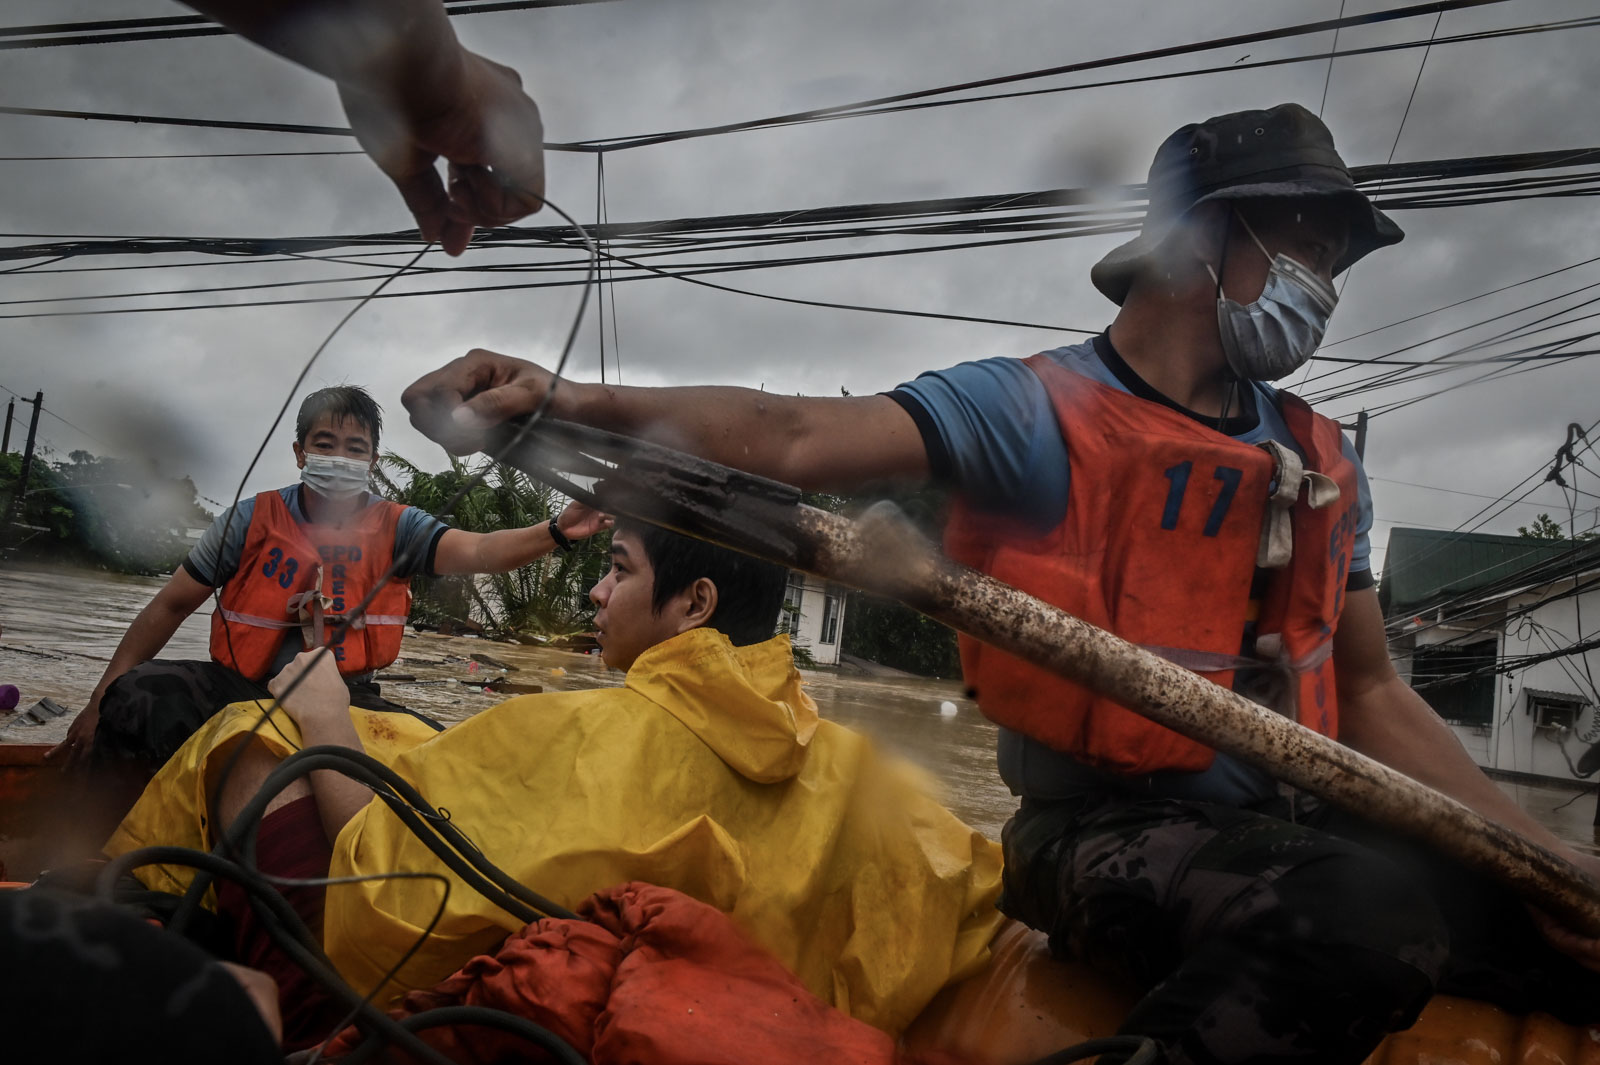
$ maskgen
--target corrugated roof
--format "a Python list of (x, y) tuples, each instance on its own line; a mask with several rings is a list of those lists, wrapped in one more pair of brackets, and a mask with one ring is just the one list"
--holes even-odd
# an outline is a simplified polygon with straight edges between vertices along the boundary
[[(1570, 554), (1575, 546), (1571, 540), (1547, 540), (1524, 537), (1395, 527), (1389, 536), (1380, 592), (1381, 602), (1388, 617), (1425, 611), (1449, 599), (1501, 585), (1515, 588), (1517, 579), (1532, 568)], [(1594, 564), (1593, 556), (1600, 555), (1600, 541), (1586, 545), (1581, 556), (1573, 559), (1575, 571), (1581, 563)]]
[(1590, 699), (1578, 693), (1564, 692), (1532, 688), (1521, 689), (1527, 698), (1541, 698), (1552, 701), (1572, 703), (1585, 706), (1589, 705)]

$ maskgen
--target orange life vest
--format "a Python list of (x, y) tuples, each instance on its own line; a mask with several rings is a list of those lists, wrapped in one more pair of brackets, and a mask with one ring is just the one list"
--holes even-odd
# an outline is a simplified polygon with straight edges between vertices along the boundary
[(295, 520), (277, 490), (257, 495), (238, 570), (222, 589), (220, 606), (212, 618), (210, 649), (213, 659), (253, 680), (265, 679), (289, 630), (299, 630), (307, 650), (321, 642), (331, 646), (341, 674), (366, 673), (391, 664), (397, 658), (411, 602), (409, 579), (388, 579), (360, 617), (346, 629), (339, 629), (346, 613), (355, 610), (393, 561), (397, 520), (405, 507), (383, 499), (370, 504), (347, 525), (301, 524)]
[[(1336, 735), (1337, 707), (1330, 655), (1357, 524), (1358, 475), (1343, 453), (1340, 427), (1288, 393), (1278, 393), (1284, 419), (1305, 456), (1304, 469), (1323, 473), (1338, 486), (1338, 501), (1316, 510), (1300, 497), (1296, 478), (1289, 512), (1294, 550), (1287, 564), (1276, 570), (1259, 605), (1250, 595), (1278, 466), (1263, 448), (1237, 441), (1161, 404), (1106, 386), (1037, 355), (1025, 361), (1046, 386), (1067, 448), (1070, 472), (1069, 506), (1060, 524), (1043, 533), (957, 505), (946, 530), (946, 552), (961, 561), (1230, 687), (1247, 624), (1257, 621), (1256, 654), (1269, 650), (1288, 691), (1283, 710), (1320, 733)], [(1215, 752), (1083, 687), (963, 635), (961, 649), (964, 676), (987, 717), (1095, 767), (1131, 775), (1167, 770), (1204, 770)]]

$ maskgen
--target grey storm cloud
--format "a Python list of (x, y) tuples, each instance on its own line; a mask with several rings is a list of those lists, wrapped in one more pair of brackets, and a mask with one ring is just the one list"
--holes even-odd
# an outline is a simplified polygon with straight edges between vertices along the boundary
[[(518, 69), (542, 108), (551, 141), (632, 134), (718, 123), (1336, 16), (1333, 0), (1248, 5), (1224, 0), (1129, 0), (1119, 4), (954, 0), (618, 0), (613, 3), (455, 18), (464, 43)], [(1310, 63), (751, 132), (607, 154), (609, 218), (637, 220), (1141, 181), (1158, 140), (1179, 124), (1220, 112), (1296, 100), (1317, 107), (1328, 66)], [(229, 497), (304, 361), (349, 305), (331, 304), (0, 321), (0, 386), (46, 393), (46, 404), (94, 436), (46, 419), (43, 433), (54, 448), (143, 451), (166, 471), (191, 473), (207, 496)], [(1030, 354), (1078, 335), (790, 306), (652, 279), (614, 286), (622, 379), (637, 384), (721, 382), (816, 394), (869, 393), (962, 359)], [(0, 229), (13, 244), (48, 235), (306, 235), (387, 231), (411, 225), (385, 180), (360, 156), (0, 163)], [(1542, 150), (1600, 144), (1600, 28), (1436, 47), (1430, 52), (1398, 145), (1394, 138), (1424, 54), (1413, 49), (1337, 61), (1324, 114), (1351, 164)], [(1382, 544), (1393, 523), (1454, 527), (1489, 500), (1397, 484), (1410, 481), (1494, 498), (1549, 458), (1569, 422), (1600, 419), (1595, 366), (1584, 359), (1429, 399), (1373, 420), (1368, 452)], [(343, 125), (328, 84), (233, 37), (3, 52), (0, 102), (20, 106)], [(1583, 198), (1401, 212), (1409, 241), (1360, 264), (1349, 277), (1329, 342), (1600, 254), (1600, 223)], [(1115, 310), (1088, 285), (1088, 266), (1123, 237), (1103, 237), (722, 275), (719, 280), (756, 291), (1100, 329)], [(477, 345), (547, 362), (556, 355), (579, 298), (570, 288), (382, 300), (362, 309), (310, 373), (305, 389), (347, 380), (368, 385), (390, 411), (386, 443), (427, 466), (440, 453), (406, 425), (397, 397), (410, 380)], [(4, 156), (348, 149), (346, 139), (0, 116)], [(0, 301), (345, 277), (325, 265), (206, 261), (182, 268), (0, 276)], [(1367, 359), (1600, 278), (1578, 270), (1329, 349)], [(1444, 15), (1440, 35), (1591, 15), (1593, 0), (1521, 0)], [(8, 0), (7, 24), (172, 14), (171, 4)], [(551, 153), (549, 195), (582, 220), (595, 215), (594, 158)], [(1126, 75), (1326, 51), (1331, 33), (1117, 70)], [(1342, 49), (1427, 36), (1432, 17), (1342, 32)], [(1327, 404), (1338, 417), (1465, 379), (1460, 373)], [(246, 492), (292, 479), (285, 425)], [(572, 356), (575, 377), (600, 373), (593, 310)], [(1304, 390), (1311, 395), (1369, 373), (1314, 364)], [(1486, 529), (1509, 532), (1540, 509), (1522, 504)], [(349, 293), (372, 283), (288, 289), (282, 296)], [(1565, 518), (1560, 495), (1549, 487), (1530, 497)], [(11, 304), (0, 313), (109, 304)], [(130, 256), (59, 265), (139, 266)], [(1415, 349), (1422, 358), (1447, 351), (1448, 338)], [(1347, 15), (1393, 5), (1349, 0)], [(268, 290), (207, 299), (277, 298)], [(505, 253), (473, 250), (469, 264)]]

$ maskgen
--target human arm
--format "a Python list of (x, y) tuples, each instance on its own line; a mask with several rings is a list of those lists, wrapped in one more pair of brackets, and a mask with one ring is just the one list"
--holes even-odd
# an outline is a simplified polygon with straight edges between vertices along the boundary
[[(551, 417), (652, 440), (711, 460), (808, 489), (847, 490), (866, 483), (890, 479), (925, 480), (929, 472), (927, 452), (915, 422), (899, 404), (885, 396), (845, 397), (788, 397), (745, 388), (712, 386), (646, 388), (589, 384), (559, 378), (547, 415)], [(458, 454), (492, 448), (494, 426), (534, 411), (558, 379), (542, 368), (522, 360), (478, 349), (413, 383), (402, 396), (414, 426)]]
[(611, 520), (608, 516), (582, 503), (573, 502), (556, 518), (527, 527), (480, 534), (449, 528), (440, 538), (435, 552), (433, 568), (437, 575), (510, 572), (556, 549), (556, 543), (550, 532), (552, 522), (568, 540), (584, 539), (610, 526)]
[[(1389, 658), (1381, 609), (1374, 587), (1349, 593), (1335, 637), (1334, 654), (1340, 716), (1340, 740), (1349, 746), (1461, 802), (1517, 834), (1566, 858), (1594, 877), (1600, 874), (1600, 861), (1577, 852), (1526, 813), (1474, 763), (1460, 742), (1427, 703), (1397, 674)], [(1587, 939), (1560, 928), (1560, 936), (1546, 932), (1552, 943), (1586, 966), (1600, 970), (1600, 939)], [(1559, 928), (1546, 920), (1547, 929)]]
[[(542, 124), (536, 104), (522, 90), (518, 73), (461, 47), (439, 0), (189, 0), (189, 5), (270, 50), (335, 81), (357, 141), (395, 185), (428, 241), (438, 241), (453, 256), (464, 250), (476, 225), (503, 225), (541, 208), (543, 195)], [(434, 166), (441, 156), (451, 164), (448, 191)]]
[(84, 708), (73, 722), (64, 741), (49, 752), (48, 760), (64, 759), (70, 764), (86, 756), (92, 745), (95, 730), (98, 724), (100, 704), (108, 687), (130, 669), (154, 658), (165, 646), (182, 622), (204, 603), (213, 590), (194, 578), (185, 567), (180, 567), (130, 624)]
[[(304, 747), (330, 745), (365, 751), (349, 715), (349, 690), (339, 674), (333, 656), (325, 647), (300, 653), (268, 683), (268, 689), (299, 728)], [(315, 770), (310, 775), (310, 785), (327, 839), (333, 843), (340, 831), (374, 796), (370, 788), (335, 770)]]

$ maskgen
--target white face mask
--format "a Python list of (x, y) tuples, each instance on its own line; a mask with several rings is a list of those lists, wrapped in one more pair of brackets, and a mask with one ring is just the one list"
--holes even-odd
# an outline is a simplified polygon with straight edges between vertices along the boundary
[[(1246, 307), (1222, 295), (1216, 271), (1206, 264), (1219, 289), (1217, 312), (1221, 342), (1230, 368), (1240, 379), (1266, 381), (1281, 379), (1305, 364), (1320, 344), (1337, 301), (1336, 291), (1306, 266), (1281, 253), (1270, 258), (1272, 263), (1261, 297)], [(1240, 221), (1264, 256), (1269, 254), (1242, 217)]]
[(353, 500), (368, 489), (370, 476), (370, 463), (360, 460), (307, 452), (301, 474), (301, 481), (324, 498), (338, 502)]

